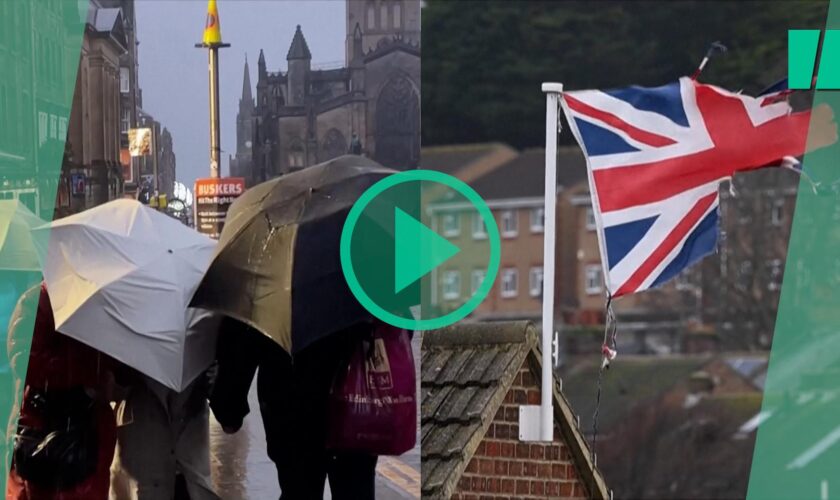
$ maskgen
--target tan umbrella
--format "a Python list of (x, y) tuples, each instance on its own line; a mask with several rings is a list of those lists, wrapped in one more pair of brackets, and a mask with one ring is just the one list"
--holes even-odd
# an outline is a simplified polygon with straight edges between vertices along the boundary
[(347, 155), (258, 185), (245, 192), (231, 207), (213, 260), (193, 299), (192, 305), (220, 313), (245, 322), (272, 339), (293, 355), (316, 340), (371, 317), (352, 295), (341, 271), (339, 252), (341, 230), (351, 207), (368, 187), (394, 172), (364, 157)]

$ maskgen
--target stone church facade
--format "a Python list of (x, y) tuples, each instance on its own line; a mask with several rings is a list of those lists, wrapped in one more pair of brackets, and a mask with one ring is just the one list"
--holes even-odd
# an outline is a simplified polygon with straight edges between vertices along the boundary
[(248, 186), (331, 159), (349, 152), (366, 155), (386, 166), (402, 170), (418, 167), (420, 152), (420, 0), (347, 0), (346, 58), (343, 67), (335, 69), (312, 69), (312, 57), (302, 29), (298, 26), (287, 53), (287, 72), (270, 72), (262, 49), (259, 56), (255, 100), (252, 91), (247, 60), (245, 64), (242, 95), (237, 116), (237, 151), (230, 161), (231, 176), (245, 177)]

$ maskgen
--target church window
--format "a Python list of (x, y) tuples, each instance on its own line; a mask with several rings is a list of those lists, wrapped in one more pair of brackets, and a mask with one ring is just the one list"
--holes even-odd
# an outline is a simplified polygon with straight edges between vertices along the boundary
[(401, 3), (398, 1), (394, 3), (393, 10), (393, 27), (397, 29), (401, 29)]
[(380, 7), (380, 28), (384, 29), (388, 28), (388, 3), (383, 0)]
[(372, 2), (369, 2), (369, 4), (367, 10), (367, 26), (370, 30), (371, 29), (375, 28), (375, 11)]
[(300, 143), (296, 143), (292, 145), (289, 151), (288, 162), (290, 168), (302, 168), (305, 166), (304, 157), (304, 153), (303, 148)]
[(404, 169), (415, 165), (419, 157), (419, 142), (416, 137), (420, 126), (420, 113), (419, 96), (409, 79), (402, 75), (397, 75), (388, 81), (382, 90), (376, 102), (375, 115), (375, 160), (386, 166), (395, 167)]

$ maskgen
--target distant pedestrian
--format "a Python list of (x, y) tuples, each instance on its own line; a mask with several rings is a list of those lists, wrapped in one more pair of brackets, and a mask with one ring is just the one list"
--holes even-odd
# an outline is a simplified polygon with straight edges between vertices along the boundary
[(125, 391), (116, 407), (117, 425), (117, 447), (111, 470), (111, 486), (110, 499), (115, 500), (151, 500), (164, 499), (215, 500), (219, 498), (212, 489), (209, 456), (209, 415), (207, 399), (211, 376), (201, 376), (179, 393), (132, 369), (126, 367), (116, 373), (119, 386), (125, 384)]
[(359, 453), (334, 453), (326, 449), (329, 391), (339, 371), (345, 367), (353, 346), (365, 328), (352, 328), (316, 342), (296, 355), (294, 359), (274, 341), (250, 327), (233, 319), (223, 321), (218, 350), (219, 372), (210, 401), (214, 415), (228, 434), (238, 431), (250, 409), (246, 398), (257, 370), (257, 389), (269, 457), (276, 465), (282, 500), (311, 500), (323, 497), (327, 478), (329, 477), (332, 499), (371, 500), (375, 498), (375, 478), (377, 456)]
[[(8, 343), (12, 369), (20, 387), (29, 335), (32, 331), (31, 344), (22, 401), (17, 401), (15, 405), (19, 409), (19, 422), (15, 427), (13, 414), (10, 425), (15, 432), (12, 460), (5, 498), (16, 500), (50, 499), (55, 500), (103, 500), (108, 498), (109, 468), (113, 455), (116, 438), (114, 417), (109, 401), (113, 380), (111, 358), (56, 331), (52, 310), (46, 287), (42, 285), (28, 289), (19, 301), (10, 323)], [(34, 315), (34, 332), (31, 319)]]

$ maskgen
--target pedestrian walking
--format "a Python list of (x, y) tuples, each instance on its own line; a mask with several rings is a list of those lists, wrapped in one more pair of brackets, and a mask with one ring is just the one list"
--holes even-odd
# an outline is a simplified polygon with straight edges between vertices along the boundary
[(52, 309), (46, 286), (42, 284), (26, 291), (20, 299), (10, 322), (8, 348), (18, 388), (26, 366), (25, 356), (28, 333), (33, 331), (22, 399), (14, 405), (20, 409), (15, 435), (11, 463), (5, 498), (12, 500), (50, 499), (55, 500), (107, 500), (109, 485), (109, 468), (113, 455), (116, 438), (114, 417), (109, 401), (113, 381), (112, 360), (107, 356), (56, 331)]
[(231, 319), (224, 319), (217, 352), (219, 366), (218, 375), (210, 401), (212, 411), (226, 433), (234, 433), (241, 428), (244, 418), (250, 411), (247, 396), (256, 372), (259, 404), (265, 432), (269, 457), (276, 465), (282, 500), (315, 499), (322, 498), (329, 477), (332, 498), (362, 500), (375, 498), (374, 486), (377, 456), (364, 453), (336, 453), (327, 449), (328, 407), (330, 390), (337, 375), (346, 364), (356, 340), (365, 328), (355, 327), (316, 342), (292, 357), (274, 341), (244, 323)]
[(154, 500), (163, 499), (216, 500), (220, 497), (212, 490), (209, 455), (209, 415), (207, 397), (212, 379), (212, 374), (200, 376), (181, 392), (177, 392), (126, 366), (116, 374), (118, 386), (125, 386), (124, 392), (115, 409), (117, 421), (117, 447), (111, 470), (110, 500)]

